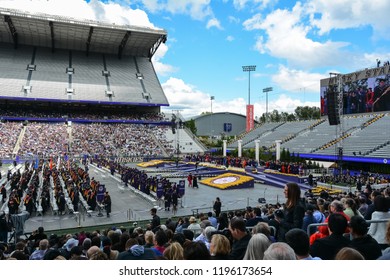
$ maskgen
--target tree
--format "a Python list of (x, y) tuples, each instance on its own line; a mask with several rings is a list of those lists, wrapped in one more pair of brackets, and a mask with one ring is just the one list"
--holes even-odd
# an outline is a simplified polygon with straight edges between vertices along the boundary
[(195, 136), (197, 132), (196, 124), (195, 126), (195, 122), (192, 118), (191, 120), (185, 122), (184, 126), (185, 124), (185, 128), (186, 126)]
[(311, 107), (307, 106), (301, 107), (303, 106), (298, 106), (295, 110), (295, 114), (298, 120), (305, 120), (316, 119), (320, 118), (320, 108), (316, 107)]

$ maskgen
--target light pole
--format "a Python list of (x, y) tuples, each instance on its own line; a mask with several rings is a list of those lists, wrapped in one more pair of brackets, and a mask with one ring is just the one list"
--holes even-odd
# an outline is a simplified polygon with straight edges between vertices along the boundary
[(272, 87), (268, 87), (263, 89), (263, 93), (266, 93), (266, 117), (265, 119), (267, 123), (268, 121), (268, 92), (272, 91), (273, 89)]
[(250, 72), (255, 71), (256, 69), (256, 65), (249, 65), (247, 66), (242, 66), (242, 68), (244, 72), (248, 72), (249, 79), (248, 80), (248, 105), (252, 104), (250, 102)]
[(213, 101), (215, 98), (215, 96), (210, 96), (211, 108), (211, 116), (210, 125), (211, 123), (210, 128), (210, 135), (212, 138), (213, 134), (213, 112), (212, 107)]

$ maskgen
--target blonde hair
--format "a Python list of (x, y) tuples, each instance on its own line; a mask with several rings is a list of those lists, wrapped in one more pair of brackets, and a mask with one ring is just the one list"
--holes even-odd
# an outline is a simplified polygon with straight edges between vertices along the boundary
[(215, 256), (216, 255), (226, 255), (230, 253), (231, 248), (229, 239), (225, 236), (221, 234), (213, 234), (211, 239), (210, 250), (210, 254)]
[(144, 235), (145, 241), (148, 244), (153, 244), (154, 238), (154, 233), (152, 231), (148, 230), (149, 231), (146, 231)]
[(184, 258), (184, 251), (182, 246), (177, 242), (173, 242), (164, 250), (163, 255), (166, 259), (171, 260), (183, 260)]

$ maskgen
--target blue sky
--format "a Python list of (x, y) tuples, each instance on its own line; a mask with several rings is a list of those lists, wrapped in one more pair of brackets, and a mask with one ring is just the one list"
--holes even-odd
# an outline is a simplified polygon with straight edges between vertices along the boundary
[(179, 110), (183, 116), (190, 117), (211, 110), (210, 96), (215, 96), (212, 107), (214, 112), (232, 112), (245, 114), (245, 106), (248, 102), (248, 72), (241, 71), (243, 65), (256, 65), (256, 71), (250, 73), (250, 98), (255, 107), (255, 116), (259, 116), (266, 111), (266, 98), (262, 88), (272, 87), (273, 91), (268, 93), (268, 110), (291, 112), (298, 106), (319, 106), (320, 79), (329, 77), (329, 72), (348, 73), (376, 65), (377, 58), (383, 61), (390, 60), (390, 22), (387, 15), (390, 10), (390, 1), (386, 0), (369, 1), (365, 0), (308, 0), (299, 2), (276, 0), (126, 0), (119, 1), (47, 0), (0, 0), (0, 7), (16, 8), (28, 11), (62, 15), (82, 19), (90, 19), (119, 24), (129, 24), (165, 29), (168, 33), (168, 39), (165, 45), (161, 45), (153, 60), (159, 78), (171, 106), (163, 109), (166, 111)]

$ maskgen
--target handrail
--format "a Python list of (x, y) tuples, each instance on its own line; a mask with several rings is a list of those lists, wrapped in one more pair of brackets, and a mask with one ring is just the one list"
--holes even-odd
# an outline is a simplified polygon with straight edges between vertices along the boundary
[[(329, 224), (325, 223), (315, 223), (308, 225), (307, 232), (307, 233), (310, 237), (311, 234), (310, 233), (311, 231), (309, 230), (313, 227), (323, 226), (327, 226)], [(366, 221), (368, 224), (375, 223), (389, 222), (390, 220), (390, 219), (380, 219), (376, 220), (366, 220)]]

